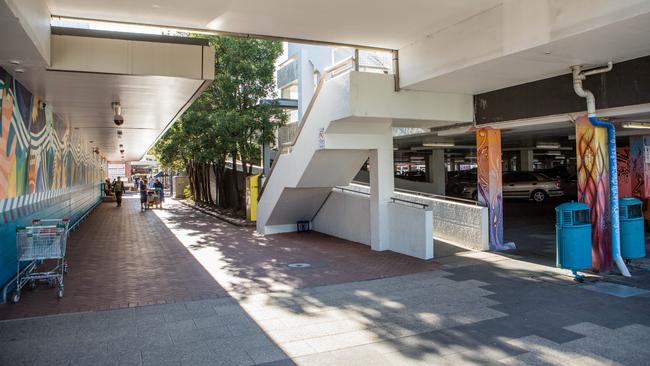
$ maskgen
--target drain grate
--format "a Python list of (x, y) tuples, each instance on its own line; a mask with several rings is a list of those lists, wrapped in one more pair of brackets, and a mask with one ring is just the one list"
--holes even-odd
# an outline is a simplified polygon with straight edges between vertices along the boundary
[(302, 262), (298, 262), (294, 263), (291, 263), (287, 265), (287, 267), (295, 269), (307, 268), (311, 267), (311, 265), (310, 263)]

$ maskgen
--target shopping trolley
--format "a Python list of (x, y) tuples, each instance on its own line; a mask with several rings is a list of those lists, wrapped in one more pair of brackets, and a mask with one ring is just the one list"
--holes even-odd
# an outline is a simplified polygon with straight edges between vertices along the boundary
[[(53, 287), (58, 285), (57, 297), (61, 299), (64, 295), (64, 274), (68, 269), (65, 259), (66, 246), (68, 235), (69, 219), (49, 219), (47, 220), (34, 220), (32, 226), (22, 227), (17, 227), (16, 234), (17, 267), (16, 288), (11, 298), (14, 303), (20, 302), (21, 292), (24, 286), (35, 287), (38, 281), (46, 281)], [(45, 260), (54, 260), (54, 266), (47, 270), (41, 271)]]

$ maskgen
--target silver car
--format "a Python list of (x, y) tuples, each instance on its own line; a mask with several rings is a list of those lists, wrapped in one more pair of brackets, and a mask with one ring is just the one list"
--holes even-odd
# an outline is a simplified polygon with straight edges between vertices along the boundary
[[(550, 197), (556, 197), (563, 196), (564, 193), (560, 185), (560, 181), (548, 177), (543, 174), (535, 172), (504, 172), (502, 176), (503, 188), (503, 198), (527, 198), (539, 203), (543, 202)], [(461, 190), (461, 195), (466, 198), (477, 200), (478, 196), (477, 183), (465, 183)]]

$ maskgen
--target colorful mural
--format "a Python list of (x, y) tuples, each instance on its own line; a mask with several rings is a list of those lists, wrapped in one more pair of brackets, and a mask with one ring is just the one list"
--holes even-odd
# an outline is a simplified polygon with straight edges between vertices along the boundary
[(609, 216), (610, 211), (609, 198), (610, 190), (608, 172), (608, 142), (606, 129), (594, 127), (589, 121), (587, 116), (582, 116), (576, 122), (576, 141), (578, 189), (578, 200), (591, 207), (592, 231), (592, 263), (594, 270), (606, 272), (612, 268), (611, 231)]
[(73, 222), (95, 205), (100, 199), (99, 185), (102, 180), (104, 163), (65, 121), (53, 113), (51, 106), (46, 105), (3, 69), (0, 68), (1, 123), (0, 134), (0, 285), (4, 284), (15, 272), (16, 267), (15, 244), (15, 229), (17, 225), (28, 225), (33, 218), (56, 218), (69, 217)]
[(489, 231), (489, 246), (490, 250), (505, 250), (514, 248), (514, 243), (504, 243), (503, 236), (503, 208), (502, 185), (502, 170), (501, 141), (500, 130), (486, 129), (480, 129), (476, 131), (477, 151), (477, 160), (478, 196), (479, 202), (488, 207)]
[(618, 195), (620, 198), (625, 197), (630, 197), (632, 194), (630, 164), (630, 149), (622, 147), (624, 148), (617, 148), (617, 164), (618, 186)]
[(632, 136), (630, 139), (630, 164), (631, 196), (641, 198), (644, 202), (650, 195), (650, 184), (645, 184), (645, 182), (650, 182), (650, 159), (645, 158), (650, 155), (650, 136)]

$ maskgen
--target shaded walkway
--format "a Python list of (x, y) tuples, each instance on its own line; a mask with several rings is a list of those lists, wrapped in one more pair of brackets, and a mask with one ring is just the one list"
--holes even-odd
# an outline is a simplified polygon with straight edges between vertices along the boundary
[(0, 304), (0, 319), (69, 312), (123, 308), (148, 304), (157, 304), (226, 296), (225, 292), (203, 268), (153, 212), (140, 212), (138, 198), (134, 196), (125, 196), (122, 208), (117, 208), (114, 203), (101, 203), (68, 239), (67, 259), (70, 269), (65, 279), (65, 297), (60, 300), (56, 299), (55, 292), (43, 285), (33, 291), (25, 290), (19, 304)]

